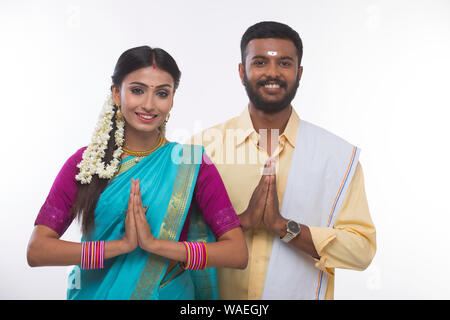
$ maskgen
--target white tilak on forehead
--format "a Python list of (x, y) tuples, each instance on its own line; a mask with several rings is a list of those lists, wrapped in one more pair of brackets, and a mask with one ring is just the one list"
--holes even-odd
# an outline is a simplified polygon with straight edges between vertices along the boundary
[(273, 51), (268, 51), (267, 54), (271, 56), (276, 56), (278, 53), (279, 52)]

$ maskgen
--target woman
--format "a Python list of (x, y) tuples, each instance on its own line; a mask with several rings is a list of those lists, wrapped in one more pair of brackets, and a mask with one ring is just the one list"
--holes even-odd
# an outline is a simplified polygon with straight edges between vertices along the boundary
[[(28, 247), (27, 258), (30, 266), (77, 265), (69, 277), (68, 299), (218, 299), (215, 267), (246, 268), (248, 257), (246, 243), (236, 214), (232, 207), (220, 176), (200, 146), (185, 146), (165, 140), (164, 132), (181, 74), (173, 58), (162, 49), (144, 46), (127, 50), (119, 58), (112, 78), (111, 95), (106, 102), (90, 145), (77, 151), (65, 164), (58, 175), (47, 198), (38, 215)], [(59, 239), (75, 217), (82, 219), (82, 243), (67, 242)]]

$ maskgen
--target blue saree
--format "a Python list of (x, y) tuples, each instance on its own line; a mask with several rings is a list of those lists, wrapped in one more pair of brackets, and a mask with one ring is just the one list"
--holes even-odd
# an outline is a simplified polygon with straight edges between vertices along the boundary
[[(159, 239), (178, 241), (190, 206), (204, 149), (200, 146), (183, 145), (176, 143), (168, 143), (136, 163), (132, 157), (122, 160), (121, 169), (116, 177), (112, 179), (100, 197), (95, 212), (95, 229), (87, 236), (83, 236), (81, 241), (108, 241), (121, 239), (125, 232), (125, 216), (124, 212), (127, 208), (132, 179), (140, 179), (142, 202), (144, 206), (149, 206), (146, 215), (153, 235)], [(68, 279), (67, 298), (72, 300), (79, 299), (121, 300), (136, 299), (218, 299), (216, 268), (210, 268), (200, 271), (185, 270), (171, 280), (161, 284), (170, 260), (164, 257), (147, 252), (138, 247), (134, 251), (105, 261), (103, 269), (81, 270), (79, 265), (74, 267)], [(215, 238), (204, 222), (200, 210), (193, 208), (189, 222), (188, 241), (214, 242)], [(176, 272), (178, 265), (168, 275), (166, 279)]]

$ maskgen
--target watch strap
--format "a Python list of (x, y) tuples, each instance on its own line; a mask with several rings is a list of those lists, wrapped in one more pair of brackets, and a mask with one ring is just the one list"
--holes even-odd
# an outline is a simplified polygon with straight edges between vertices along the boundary
[(297, 235), (288, 231), (287, 232), (285, 236), (281, 238), (282, 241), (286, 243), (290, 242), (290, 241)]
[[(289, 242), (299, 234), (301, 230), (300, 229), (300, 225), (296, 222), (292, 220), (289, 220), (286, 224), (286, 232), (287, 232), (285, 236), (280, 238), (283, 242), (287, 243)], [(292, 232), (289, 228), (288, 226), (289, 222), (294, 222), (298, 225), (299, 229), (300, 230), (296, 233)]]

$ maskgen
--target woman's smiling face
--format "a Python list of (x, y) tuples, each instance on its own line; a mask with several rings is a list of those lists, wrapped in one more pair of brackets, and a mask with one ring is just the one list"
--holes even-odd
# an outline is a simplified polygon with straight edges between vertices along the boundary
[(121, 111), (126, 123), (126, 130), (132, 130), (141, 133), (150, 133), (159, 128), (165, 120), (173, 105), (173, 100), (175, 91), (173, 78), (169, 73), (153, 66), (149, 66), (129, 73), (123, 80), (120, 88), (113, 86), (113, 98), (116, 105), (120, 105)]

